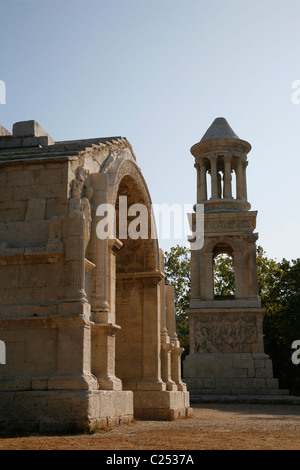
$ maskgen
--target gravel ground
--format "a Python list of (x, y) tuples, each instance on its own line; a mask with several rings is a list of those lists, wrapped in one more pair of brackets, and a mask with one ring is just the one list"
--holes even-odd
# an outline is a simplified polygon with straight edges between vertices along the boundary
[(257, 450), (300, 450), (300, 406), (294, 405), (231, 404), (205, 404), (192, 406), (193, 412), (191, 418), (167, 422), (163, 421), (140, 421), (127, 425), (122, 425), (106, 431), (102, 431), (91, 435), (53, 436), (32, 436), (0, 439), (0, 450), (98, 450)]

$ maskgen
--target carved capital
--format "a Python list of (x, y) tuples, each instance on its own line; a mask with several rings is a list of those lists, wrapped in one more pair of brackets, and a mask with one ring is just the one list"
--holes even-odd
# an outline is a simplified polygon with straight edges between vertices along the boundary
[(249, 243), (255, 243), (258, 239), (258, 233), (253, 233), (249, 234), (244, 234), (244, 236), (245, 240)]

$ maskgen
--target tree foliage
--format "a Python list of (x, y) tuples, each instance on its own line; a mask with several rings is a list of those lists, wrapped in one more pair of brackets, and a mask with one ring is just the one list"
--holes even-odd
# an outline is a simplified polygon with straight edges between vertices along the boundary
[(294, 351), (291, 347), (294, 340), (300, 339), (300, 259), (289, 261), (284, 259), (280, 262), (268, 259), (260, 246), (258, 248), (258, 254), (257, 259), (259, 288), (262, 305), (266, 310), (263, 326), (265, 351), (271, 358), (273, 362), (274, 377), (278, 377), (281, 388), (289, 389), (292, 394), (300, 395), (300, 365), (294, 364), (291, 359), (292, 354)]
[(232, 257), (226, 254), (222, 253), (215, 257), (214, 262), (214, 291), (215, 295), (219, 296), (223, 296), (234, 295), (235, 290), (234, 269), (233, 261)]
[[(281, 262), (268, 258), (262, 247), (257, 246), (257, 270), (259, 290), (262, 305), (266, 310), (263, 326), (265, 351), (273, 361), (274, 376), (278, 377), (280, 388), (289, 389), (291, 393), (300, 394), (300, 365), (293, 364), (291, 357), (294, 350), (290, 349), (294, 340), (300, 340), (300, 259), (288, 261), (284, 258)], [(186, 312), (189, 306), (190, 290), (190, 253), (188, 248), (177, 245), (165, 253), (165, 265), (166, 283), (174, 286), (175, 296), (175, 308), (177, 331), (178, 336), (187, 355), (189, 348), (189, 330)], [(225, 255), (218, 255), (214, 261), (215, 295), (232, 295), (234, 291), (234, 267), (231, 258)]]
[(166, 284), (174, 286), (175, 310), (177, 333), (181, 343), (181, 346), (185, 349), (184, 354), (185, 356), (188, 352), (189, 348), (189, 326), (186, 311), (188, 309), (190, 296), (190, 288), (191, 284), (190, 279), (190, 253), (187, 248), (178, 245), (171, 248), (169, 252), (165, 252), (164, 262), (165, 264), (165, 268)]

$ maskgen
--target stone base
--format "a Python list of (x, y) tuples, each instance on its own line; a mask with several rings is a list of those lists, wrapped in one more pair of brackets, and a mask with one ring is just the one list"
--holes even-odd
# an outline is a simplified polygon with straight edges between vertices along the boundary
[(191, 404), (193, 405), (214, 404), (218, 403), (223, 404), (263, 404), (276, 405), (274, 404), (283, 405), (296, 405), (300, 406), (300, 396), (293, 396), (288, 394), (289, 392), (285, 390), (281, 390), (280, 394), (276, 395), (272, 394), (268, 395), (206, 395), (193, 395), (191, 398)]
[(253, 394), (260, 395), (274, 395), (286, 393), (278, 389), (278, 380), (273, 377), (272, 362), (266, 354), (262, 353), (226, 353), (222, 354), (196, 354), (187, 356), (183, 364), (183, 372), (184, 380), (191, 395), (249, 395)]
[(141, 420), (173, 420), (182, 417), (189, 417), (191, 411), (189, 401), (189, 393), (185, 391), (134, 391), (134, 417)]
[(41, 433), (73, 433), (91, 432), (98, 429), (110, 427), (118, 424), (131, 422), (133, 418), (133, 394), (129, 391), (105, 391), (101, 390), (91, 391), (20, 391), (14, 392), (10, 391), (0, 392), (0, 433), (30, 433), (34, 432)]

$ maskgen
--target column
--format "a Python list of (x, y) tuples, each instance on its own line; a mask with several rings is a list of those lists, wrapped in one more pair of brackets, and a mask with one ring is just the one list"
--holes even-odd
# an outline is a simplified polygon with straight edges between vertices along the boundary
[(224, 198), (227, 199), (232, 199), (232, 189), (231, 166), (232, 156), (230, 155), (225, 155), (224, 158)]
[(258, 293), (259, 291), (258, 287), (257, 270), (256, 247), (256, 241), (258, 238), (258, 233), (253, 233), (251, 234), (246, 234), (245, 237), (246, 241), (248, 242), (246, 247), (245, 247), (248, 252), (247, 261), (248, 259), (249, 293), (249, 297), (256, 299), (258, 299)]
[(64, 300), (74, 302), (87, 302), (84, 286), (85, 286), (85, 246), (84, 217), (82, 212), (77, 212), (70, 210), (70, 214), (64, 217), (63, 224), (63, 236), (65, 251), (65, 285)]
[(207, 200), (207, 189), (206, 174), (207, 168), (206, 170), (206, 165), (203, 159), (201, 159), (197, 168), (198, 174), (198, 185), (197, 202), (199, 203), (203, 201)]
[[(203, 261), (201, 277), (201, 298), (203, 296), (203, 300), (210, 300), (214, 298), (214, 277), (213, 258), (213, 254), (211, 253), (203, 253), (202, 259)], [(203, 290), (203, 294), (202, 293)]]
[(151, 390), (166, 391), (166, 385), (161, 378), (161, 363), (160, 359), (161, 345), (160, 329), (161, 317), (160, 313), (159, 282), (161, 278), (156, 272), (151, 275), (149, 272), (149, 276), (142, 278), (143, 286), (143, 304), (142, 308), (143, 316), (142, 329), (143, 327), (142, 338), (143, 347), (142, 360), (142, 380), (137, 383), (137, 390)]
[(94, 323), (91, 327), (91, 344), (92, 374), (96, 377), (101, 390), (122, 390), (122, 383), (120, 379), (115, 376), (115, 336), (120, 327), (117, 325), (105, 323)]
[(245, 285), (247, 285), (247, 279), (245, 279), (245, 274), (243, 271), (243, 253), (241, 252), (232, 252), (233, 259), (234, 263), (235, 288), (235, 298), (237, 299), (244, 298), (245, 296)]
[(176, 332), (175, 313), (174, 288), (173, 286), (165, 286), (166, 290), (166, 301), (167, 323), (168, 332), (170, 336), (171, 342), (171, 376), (176, 385), (177, 390), (184, 391), (186, 390), (186, 385), (182, 382), (181, 375), (181, 355), (184, 350), (180, 345)]
[(79, 390), (98, 389), (97, 379), (91, 374), (90, 359), (90, 328), (79, 315), (75, 315), (61, 318), (57, 323), (57, 344), (56, 367), (56, 372), (49, 375), (48, 386), (48, 390), (57, 390), (61, 389), (66, 390)]
[(236, 161), (236, 167), (237, 187), (237, 199), (243, 200), (244, 198), (244, 187), (243, 168), (243, 162), (241, 158), (237, 156)]
[(191, 250), (191, 298), (200, 297), (200, 283), (199, 272), (201, 272), (200, 259), (199, 250)]
[(213, 155), (209, 158), (210, 162), (211, 184), (211, 199), (218, 199), (218, 188), (217, 169), (217, 156), (215, 155)]
[(247, 201), (247, 186), (246, 173), (246, 169), (248, 165), (248, 164), (247, 160), (244, 160), (243, 163), (243, 192), (245, 201)]
[[(167, 386), (167, 390), (173, 390), (177, 388), (171, 378), (171, 344), (170, 339), (169, 332), (167, 328), (166, 307), (166, 291), (165, 278), (163, 277), (159, 283), (160, 295), (161, 317), (161, 375), (163, 382), (165, 382)], [(164, 254), (162, 249), (159, 250), (160, 269), (161, 273), (164, 274)]]
[(197, 201), (198, 203), (201, 199), (201, 191), (200, 172), (200, 168), (199, 164), (196, 163), (194, 166), (196, 168), (197, 174)]
[(108, 239), (103, 240), (98, 238), (96, 232), (96, 228), (100, 218), (96, 216), (97, 207), (101, 204), (106, 203), (108, 186), (107, 175), (98, 173), (90, 175), (89, 179), (90, 183), (94, 190), (92, 201), (92, 214), (91, 237), (88, 249), (88, 257), (96, 266), (93, 271), (92, 282), (92, 290), (91, 309), (94, 315), (94, 319), (97, 321), (108, 321), (108, 314), (109, 310), (108, 299), (108, 278), (109, 268), (108, 270), (109, 258)]

